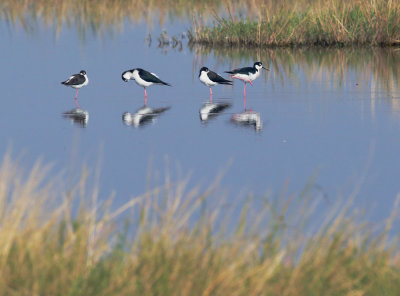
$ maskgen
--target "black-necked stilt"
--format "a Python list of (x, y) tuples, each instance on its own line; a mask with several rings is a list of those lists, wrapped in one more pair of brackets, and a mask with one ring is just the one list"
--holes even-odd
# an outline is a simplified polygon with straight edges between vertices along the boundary
[(199, 75), (199, 79), (202, 83), (210, 88), (210, 101), (212, 96), (213, 95), (211, 87), (219, 84), (226, 85), (232, 85), (232, 81), (227, 80), (222, 77), (216, 73), (210, 70), (206, 67), (202, 67), (200, 70)]
[(270, 70), (262, 66), (264, 65), (260, 62), (255, 62), (253, 66), (254, 67), (248, 67), (240, 68), (229, 71), (224, 72), (233, 75), (230, 77), (244, 81), (244, 105), (246, 111), (246, 85), (248, 81), (253, 86), (252, 81), (253, 81), (259, 77), (261, 73), (261, 69)]
[(79, 106), (77, 101), (77, 97), (79, 89), (85, 86), (89, 83), (89, 79), (88, 78), (85, 70), (81, 70), (79, 74), (73, 74), (70, 78), (65, 81), (61, 82), (61, 84), (77, 89), (75, 97), (75, 103), (78, 110), (79, 108)]
[(232, 78), (243, 80), (245, 84), (244, 91), (244, 95), (246, 95), (246, 83), (249, 82), (252, 86), (252, 81), (253, 81), (259, 77), (261, 72), (260, 70), (262, 69), (269, 70), (263, 66), (261, 62), (255, 62), (253, 67), (248, 67), (240, 68), (229, 71), (225, 71), (225, 73), (228, 73), (232, 75)]
[(149, 72), (140, 68), (135, 68), (137, 69), (128, 70), (122, 73), (122, 80), (126, 82), (127, 82), (133, 78), (138, 85), (143, 87), (145, 92), (145, 106), (147, 102), (147, 96), (146, 87), (148, 87), (154, 84), (164, 85), (171, 86), (170, 84), (163, 81), (159, 79), (157, 75)]

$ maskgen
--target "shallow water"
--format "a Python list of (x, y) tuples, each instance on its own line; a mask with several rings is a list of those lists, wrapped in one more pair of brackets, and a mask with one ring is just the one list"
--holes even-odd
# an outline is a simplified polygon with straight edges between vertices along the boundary
[[(211, 50), (187, 47), (184, 39), (182, 49), (158, 48), (155, 39), (161, 28), (154, 28), (151, 47), (144, 40), (149, 31), (145, 24), (126, 25), (123, 31), (108, 35), (89, 35), (83, 40), (73, 27), (64, 29), (56, 35), (52, 29), (40, 24), (34, 34), (29, 34), (18, 25), (9, 27), (3, 21), (0, 32), (2, 43), (0, 65), (3, 74), (1, 79), (2, 103), (0, 122), (1, 155), (11, 148), (13, 156), (23, 154), (22, 158), (29, 167), (40, 157), (54, 164), (53, 171), (67, 170), (64, 177), (73, 179), (84, 163), (90, 168), (101, 167), (100, 184), (101, 198), (106, 199), (112, 191), (116, 191), (116, 203), (122, 203), (132, 196), (141, 194), (153, 185), (162, 184), (167, 170), (174, 181), (191, 174), (192, 184), (207, 186), (220, 172), (224, 172), (222, 186), (228, 189), (232, 199), (242, 191), (261, 196), (268, 190), (278, 195), (287, 184), (288, 194), (300, 192), (311, 179), (316, 195), (329, 201), (356, 194), (356, 205), (368, 209), (373, 215), (382, 216), (390, 209), (400, 188), (397, 175), (400, 168), (400, 159), (397, 154), (400, 149), (400, 93), (398, 86), (400, 51), (393, 49), (335, 49)], [(213, 87), (213, 102), (220, 102), (230, 105), (219, 114), (202, 121), (199, 111), (209, 100), (209, 91), (197, 78), (199, 69), (204, 65), (220, 73), (231, 68), (251, 65), (256, 60), (261, 60), (270, 70), (254, 82), (254, 86), (247, 86), (246, 109), (260, 114), (262, 128), (234, 123), (231, 119), (233, 115), (244, 112), (243, 85), (239, 80), (233, 86)], [(144, 91), (133, 82), (125, 83), (120, 79), (122, 71), (140, 66), (157, 74), (173, 87), (151, 86), (148, 90), (148, 108), (168, 108), (142, 125), (124, 123), (122, 117), (125, 112), (133, 114), (144, 105)], [(73, 109), (75, 91), (59, 83), (82, 69), (86, 70), (90, 80), (89, 85), (79, 91), (79, 105), (90, 114), (87, 123), (83, 125), (62, 117), (63, 112)], [(168, 31), (176, 35), (186, 29), (185, 25), (167, 24)]]

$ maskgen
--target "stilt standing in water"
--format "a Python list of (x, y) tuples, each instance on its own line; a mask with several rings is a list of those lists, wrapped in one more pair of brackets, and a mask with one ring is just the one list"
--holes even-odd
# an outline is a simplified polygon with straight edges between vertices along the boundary
[(76, 94), (74, 99), (75, 99), (76, 108), (79, 109), (79, 106), (77, 100), (78, 93), (79, 89), (85, 86), (89, 83), (89, 79), (88, 78), (85, 70), (81, 70), (79, 74), (73, 74), (70, 78), (65, 81), (61, 82), (61, 84), (77, 89)]
[(249, 83), (253, 86), (252, 81), (253, 81), (259, 77), (261, 73), (261, 69), (270, 70), (263, 66), (261, 62), (255, 62), (253, 66), (254, 67), (248, 67), (240, 68), (224, 72), (233, 75), (230, 77), (241, 80), (244, 82), (244, 103), (246, 109), (246, 84)]
[(212, 95), (213, 95), (211, 87), (219, 84), (226, 85), (232, 85), (232, 81), (227, 80), (222, 77), (216, 73), (210, 70), (206, 67), (202, 67), (200, 70), (199, 75), (199, 79), (202, 83), (210, 88), (210, 102), (212, 102)]
[(145, 97), (145, 101), (144, 105), (148, 104), (147, 103), (147, 94), (146, 87), (148, 87), (154, 84), (171, 86), (170, 84), (163, 81), (159, 79), (157, 75), (149, 72), (140, 68), (135, 68), (137, 69), (128, 70), (122, 73), (122, 80), (126, 82), (127, 82), (132, 79), (140, 86), (144, 87)]

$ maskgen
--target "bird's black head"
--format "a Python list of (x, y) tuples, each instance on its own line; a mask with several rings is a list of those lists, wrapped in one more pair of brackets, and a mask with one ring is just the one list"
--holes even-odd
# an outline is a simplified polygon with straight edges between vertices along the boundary
[(262, 68), (269, 71), (269, 69), (265, 68), (262, 63), (263, 62), (255, 62), (254, 64), (254, 68), (256, 68), (258, 70)]
[(82, 75), (86, 75), (86, 71), (85, 70), (81, 70), (80, 73)]
[(203, 71), (207, 73), (208, 71), (209, 73), (209, 69), (206, 67), (202, 67), (199, 72), (199, 78), (200, 76)]

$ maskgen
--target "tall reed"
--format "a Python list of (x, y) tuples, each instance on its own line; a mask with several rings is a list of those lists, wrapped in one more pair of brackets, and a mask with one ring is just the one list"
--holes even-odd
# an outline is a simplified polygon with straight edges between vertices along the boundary
[(83, 169), (81, 180), (71, 187), (66, 187), (61, 178), (50, 178), (47, 173), (48, 167), (38, 164), (26, 175), (18, 164), (6, 156), (0, 170), (0, 295), (387, 295), (397, 295), (400, 290), (399, 276), (400, 272), (398, 237), (391, 229), (397, 215), (398, 203), (393, 213), (382, 226), (373, 226), (354, 211), (349, 204), (339, 205), (326, 212), (321, 223), (315, 224), (319, 216), (314, 199), (308, 187), (298, 195), (283, 193), (276, 197), (248, 198), (238, 204), (231, 197), (225, 198), (218, 181), (203, 190), (199, 187), (188, 189), (188, 178), (178, 182), (166, 181), (165, 187), (157, 188), (130, 200), (120, 208), (113, 208), (111, 201), (101, 203), (96, 190), (87, 191), (86, 180), (91, 173)]

